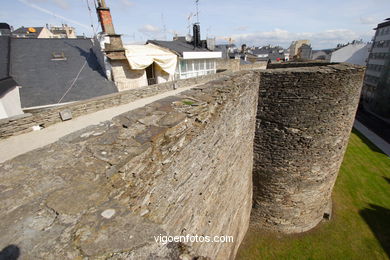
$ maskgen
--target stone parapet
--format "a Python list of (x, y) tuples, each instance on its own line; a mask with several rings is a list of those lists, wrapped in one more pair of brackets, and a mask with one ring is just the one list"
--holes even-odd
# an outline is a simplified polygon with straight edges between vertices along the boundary
[[(180, 259), (191, 259), (196, 256), (205, 256), (197, 259), (233, 259), (249, 225), (252, 197), (253, 144), (259, 82), (258, 75), (249, 72), (228, 76), (118, 116), (112, 120), (71, 134), (50, 145), (17, 157), (0, 165), (0, 231), (0, 249), (12, 244), (20, 247), (22, 259)], [(188, 235), (204, 236), (233, 236), (234, 241), (229, 243), (169, 243), (165, 245), (155, 243), (155, 235)]]
[(102, 96), (69, 104), (48, 108), (32, 109), (28, 109), (24, 115), (12, 117), (4, 119), (0, 119), (0, 140), (13, 136), (16, 136), (28, 132), (33, 131), (32, 127), (37, 126), (46, 127), (56, 123), (62, 122), (60, 115), (60, 112), (64, 110), (69, 110), (72, 114), (73, 118), (120, 105), (126, 104), (137, 100), (143, 98), (149, 97), (169, 91), (178, 88), (188, 87), (193, 85), (205, 83), (223, 76), (227, 73), (219, 73), (182, 80), (143, 87), (136, 88), (121, 92)]
[[(52, 144), (21, 155), (0, 165), (0, 249), (10, 245), (17, 245), (21, 251), (21, 259), (180, 259), (233, 259), (251, 221), (254, 226), (287, 233), (303, 232), (316, 226), (329, 210), (332, 191), (347, 144), (359, 99), (364, 71), (362, 67), (342, 64), (246, 71), (217, 75), (215, 80), (118, 116), (109, 121), (73, 133)], [(132, 91), (126, 91), (113, 95), (68, 105), (75, 115), (85, 113), (145, 96), (172, 88), (172, 82)], [(155, 235), (233, 236), (234, 243), (155, 243)], [(60, 107), (51, 110), (31, 111), (31, 115), (10, 119), (7, 123), (25, 121), (24, 125), (43, 122), (52, 116), (48, 124), (56, 121)], [(34, 121), (28, 121), (30, 117), (39, 118)], [(191, 83), (201, 82), (199, 78)]]

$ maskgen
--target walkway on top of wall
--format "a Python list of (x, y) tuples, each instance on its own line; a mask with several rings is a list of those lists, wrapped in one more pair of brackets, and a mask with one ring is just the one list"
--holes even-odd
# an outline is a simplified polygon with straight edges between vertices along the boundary
[(189, 87), (185, 87), (149, 97), (140, 99), (130, 103), (102, 110), (75, 118), (71, 120), (55, 124), (37, 131), (30, 132), (16, 136), (11, 137), (4, 140), (0, 140), (0, 163), (4, 162), (24, 153), (34, 150), (55, 142), (67, 135), (92, 125), (96, 125), (102, 122), (109, 120), (118, 115), (144, 106), (158, 100), (171, 96), (176, 95), (182, 92), (203, 84), (201, 83)]
[(376, 146), (381, 150), (388, 156), (390, 156), (390, 144), (380, 137), (373, 132), (357, 120), (355, 120), (354, 124), (354, 128), (362, 134), (368, 139)]

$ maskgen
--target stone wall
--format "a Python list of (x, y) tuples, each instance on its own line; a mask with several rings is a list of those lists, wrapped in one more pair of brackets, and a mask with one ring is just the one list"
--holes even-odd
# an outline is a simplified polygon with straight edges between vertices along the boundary
[(240, 67), (241, 70), (245, 70), (262, 69), (267, 69), (267, 62), (265, 61), (260, 61), (250, 64), (241, 64)]
[(290, 62), (272, 63), (268, 64), (267, 69), (274, 69), (287, 68), (306, 67), (312, 67), (325, 66), (333, 64), (337, 64), (336, 63), (332, 63), (325, 61), (313, 61), (311, 62)]
[[(233, 259), (248, 226), (252, 201), (253, 144), (259, 82), (258, 74), (251, 72), (240, 72), (184, 92), (179, 95), (160, 100), (142, 108), (128, 112), (97, 126), (92, 126), (63, 138), (55, 143), (17, 157), (0, 165), (0, 249), (14, 243), (21, 249), (21, 259), (91, 259), (180, 259), (187, 259), (191, 256), (203, 256), (209, 259)], [(167, 235), (229, 235), (234, 237), (234, 243), (170, 243), (166, 245), (157, 244), (152, 236)]]
[(330, 207), (331, 194), (348, 141), (359, 99), (364, 68), (339, 64), (334, 65), (285, 69), (266, 70), (261, 73), (259, 103), (257, 117), (257, 127), (254, 148), (255, 153), (254, 176), (254, 203), (252, 213), (252, 223), (263, 228), (268, 228), (288, 233), (302, 232), (310, 229), (317, 225), (323, 217), (324, 213), (330, 213)]
[(240, 64), (240, 59), (216, 59), (216, 67), (217, 71), (230, 71), (235, 72), (241, 70), (245, 70), (262, 69), (266, 69), (267, 67), (267, 63), (266, 61), (262, 62), (258, 62), (250, 64)]
[(179, 88), (191, 86), (197, 84), (201, 84), (206, 82), (223, 76), (223, 74), (211, 74), (204, 76), (171, 82), (170, 82), (133, 89), (117, 93), (107, 95), (83, 101), (75, 102), (67, 105), (50, 108), (46, 108), (29, 110), (25, 114), (5, 119), (0, 119), (0, 140), (13, 136), (32, 131), (32, 126), (37, 126), (46, 127), (62, 121), (59, 112), (68, 109), (72, 112), (73, 118), (98, 111), (104, 109), (132, 102), (138, 99), (148, 97), (169, 91), (175, 88)]
[(216, 59), (216, 67), (217, 71), (233, 71), (233, 72), (241, 70), (240, 69), (240, 60), (238, 59)]
[[(247, 71), (210, 76), (219, 78), (174, 97), (167, 98), (121, 115), (97, 126), (92, 126), (63, 138), (55, 143), (17, 157), (0, 165), (0, 249), (13, 243), (21, 248), (22, 259), (131, 259), (175, 259), (201, 255), (213, 259), (233, 259), (248, 226), (250, 213), (253, 225), (288, 233), (302, 232), (314, 227), (329, 210), (331, 194), (348, 140), (359, 98), (364, 70), (360, 67), (342, 64)], [(130, 91), (70, 105), (76, 115), (78, 105), (92, 111), (125, 102), (142, 95), (154, 95), (158, 86), (163, 91), (172, 88), (171, 84), (162, 84), (134, 92)], [(166, 245), (157, 244), (153, 235), (234, 235), (234, 243), (170, 243)], [(49, 117), (46, 110), (31, 116)], [(185, 81), (193, 84), (211, 77)], [(59, 110), (53, 110), (54, 119)]]
[[(73, 118), (105, 109), (116, 106), (129, 103), (141, 98), (145, 98), (178, 88), (186, 87), (207, 82), (218, 78), (229, 72), (234, 72), (240, 70), (240, 65), (239, 60), (224, 60), (217, 64), (217, 68), (225, 68), (226, 72), (202, 76), (181, 80), (142, 87), (131, 87), (129, 82), (125, 80), (121, 81), (121, 77), (126, 78), (121, 63), (113, 64), (113, 70), (120, 89), (131, 88), (117, 93), (102, 96), (61, 106), (29, 110), (25, 110), (25, 114), (4, 119), (0, 119), (0, 140), (13, 136), (33, 131), (32, 127), (35, 126), (47, 127), (51, 125), (62, 121), (59, 112), (68, 109), (72, 112)], [(262, 64), (255, 64), (251, 65), (246, 65), (241, 68), (244, 70), (263, 68)]]

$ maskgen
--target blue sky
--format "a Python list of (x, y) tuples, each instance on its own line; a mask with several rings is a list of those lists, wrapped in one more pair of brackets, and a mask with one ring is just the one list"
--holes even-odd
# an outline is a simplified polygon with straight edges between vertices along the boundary
[[(371, 29), (378, 23), (390, 17), (390, 0), (384, 0), (293, 0), (264, 0), (260, 1), (250, 0), (231, 1), (227, 0), (199, 0), (200, 19), (202, 39), (207, 36), (216, 37), (218, 42), (227, 42), (223, 39), (232, 37), (236, 44), (243, 44), (259, 46), (270, 44), (288, 47), (292, 40), (307, 39), (311, 40), (313, 48), (317, 49), (334, 47), (338, 43), (344, 43), (357, 39), (370, 40), (375, 32)], [(170, 40), (175, 33), (182, 35), (188, 33), (188, 16), (196, 10), (194, 0), (106, 0), (107, 4), (111, 9), (113, 20), (117, 33), (123, 34), (124, 43), (143, 43), (148, 39)], [(92, 35), (91, 23), (100, 31), (96, 17), (93, 0), (2, 0), (2, 7), (0, 11), (0, 21), (8, 23), (16, 28), (23, 26), (44, 26), (46, 23), (56, 25), (63, 23), (76, 27), (78, 34), (84, 33), (88, 36)], [(87, 1), (92, 9), (91, 14), (88, 10)], [(190, 21), (195, 22), (197, 17), (193, 17)]]

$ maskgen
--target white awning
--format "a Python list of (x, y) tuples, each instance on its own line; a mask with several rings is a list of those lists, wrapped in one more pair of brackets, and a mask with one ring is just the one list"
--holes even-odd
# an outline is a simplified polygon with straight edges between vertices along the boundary
[(177, 61), (177, 55), (169, 51), (160, 48), (152, 44), (148, 44), (146, 45), (125, 45), (127, 59), (130, 65), (131, 69), (135, 70), (139, 70), (144, 69), (151, 65), (154, 62), (160, 66), (162, 70), (163, 70), (169, 74), (174, 74), (176, 69)]

